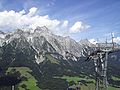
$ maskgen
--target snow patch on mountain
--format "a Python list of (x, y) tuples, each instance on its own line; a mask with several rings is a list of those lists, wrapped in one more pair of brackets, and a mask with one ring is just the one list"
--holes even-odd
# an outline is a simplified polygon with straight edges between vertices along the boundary
[[(51, 30), (50, 30), (45, 26), (43, 27), (37, 27), (37, 28), (33, 30), (34, 29), (23, 29), (23, 30), (21, 29), (17, 29), (16, 31), (5, 34), (4, 38), (2, 39), (6, 40), (7, 43), (12, 41), (13, 40), (17, 38), (23, 38), (21, 37), (25, 38), (26, 41), (35, 49), (37, 53), (44, 52), (48, 52), (54, 54), (55, 57), (60, 57), (58, 56), (62, 57), (59, 55), (62, 55), (64, 59), (74, 59), (76, 62), (77, 58), (76, 60), (77, 57), (85, 56), (83, 52), (87, 49), (94, 46), (94, 44), (90, 43), (87, 39), (83, 40), (79, 41), (81, 42), (76, 42), (76, 41), (69, 37), (64, 37), (57, 35), (53, 34)], [(41, 57), (40, 55), (39, 57)], [(66, 53), (67, 52), (69, 53)], [(57, 53), (59, 54), (56, 54)]]

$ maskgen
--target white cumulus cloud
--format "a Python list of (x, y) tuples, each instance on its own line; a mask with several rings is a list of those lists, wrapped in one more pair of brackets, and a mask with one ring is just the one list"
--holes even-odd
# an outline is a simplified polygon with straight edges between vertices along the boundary
[(120, 43), (120, 37), (117, 37), (112, 40), (116, 43)]
[(67, 27), (69, 22), (67, 21), (69, 20), (64, 20), (63, 25), (62, 23), (62, 27)]
[(83, 31), (81, 30), (85, 30), (89, 28), (91, 26), (83, 24), (81, 21), (79, 21), (75, 23), (70, 29), (70, 33), (77, 33)]
[(0, 12), (0, 29), (3, 30), (9, 29), (13, 30), (11, 29), (22, 28), (33, 28), (33, 29), (37, 27), (38, 26), (46, 26), (51, 29), (55, 29), (60, 23), (60, 21), (56, 19), (49, 19), (51, 18), (47, 15), (43, 16), (37, 15), (36, 16), (37, 8), (34, 7), (30, 9), (28, 13), (27, 13), (23, 10), (18, 12), (12, 11), (14, 10), (8, 11), (6, 11)]
[(80, 30), (84, 30), (90, 27), (88, 26), (90, 25), (86, 25), (81, 22), (82, 21), (75, 22), (75, 24), (70, 27), (68, 26), (70, 26), (69, 23), (71, 23), (67, 20), (63, 20), (61, 21), (57, 19), (52, 19), (48, 16), (50, 15), (43, 15), (45, 16), (38, 15), (38, 11), (41, 11), (37, 9), (39, 8), (33, 7), (32, 8), (31, 7), (27, 13), (25, 10), (22, 10), (17, 12), (13, 10), (7, 11), (6, 10), (1, 12), (0, 13), (0, 30), (5, 31), (3, 30), (8, 30), (8, 31), (17, 29), (18, 28), (30, 28), (34, 29), (38, 26), (43, 27), (41, 26), (45, 26), (52, 30), (52, 31), (56, 33), (60, 33), (60, 34), (65, 32), (76, 33), (82, 31)]
[(37, 12), (37, 8), (36, 7), (32, 7), (34, 8), (29, 9), (29, 11), (28, 15), (32, 16)]

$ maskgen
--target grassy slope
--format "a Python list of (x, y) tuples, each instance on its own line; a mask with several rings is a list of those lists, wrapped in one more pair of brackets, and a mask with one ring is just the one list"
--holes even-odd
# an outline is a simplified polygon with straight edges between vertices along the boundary
[(91, 83), (87, 84), (87, 86), (83, 84), (81, 86), (81, 90), (95, 90), (94, 80), (93, 79), (81, 78), (77, 76), (76, 77), (64, 76), (62, 77), (54, 77), (56, 78), (60, 78), (66, 80), (68, 82), (74, 81), (77, 85), (79, 83), (77, 82), (83, 80), (88, 81), (92, 81), (94, 83)]
[(115, 88), (111, 86), (110, 87), (109, 85), (108, 90), (120, 90), (120, 88)]
[(57, 60), (58, 59), (53, 58), (50, 54), (46, 54), (47, 59), (52, 63), (57, 64), (61, 63)]
[(68, 82), (73, 81), (76, 83), (81, 80), (89, 81), (93, 81), (94, 83), (94, 80), (93, 79), (85, 78), (81, 78), (77, 76), (76, 77), (64, 76), (60, 78), (62, 79), (66, 79)]
[(112, 79), (116, 81), (116, 80), (120, 81), (120, 78), (113, 76), (112, 75)]
[[(82, 84), (81, 86), (81, 90), (95, 90), (95, 81), (93, 79), (85, 78), (77, 77), (79, 76), (73, 77), (68, 76), (65, 76), (61, 77), (54, 77), (56, 78), (60, 78), (65, 80), (69, 82), (74, 81), (77, 85), (78, 81), (84, 80), (87, 81), (93, 81), (93, 83), (87, 83), (87, 85)], [(110, 86), (109, 85), (108, 90), (120, 90), (120, 88), (117, 88)]]
[(13, 69), (17, 69), (15, 70), (18, 71), (21, 73), (21, 77), (25, 77), (28, 79), (23, 81), (18, 85), (19, 90), (26, 90), (20, 86), (22, 85), (23, 85), (23, 84), (27, 86), (27, 89), (32, 90), (41, 90), (37, 85), (37, 80), (29, 73), (33, 71), (26, 67), (10, 67), (7, 72), (9, 72)]

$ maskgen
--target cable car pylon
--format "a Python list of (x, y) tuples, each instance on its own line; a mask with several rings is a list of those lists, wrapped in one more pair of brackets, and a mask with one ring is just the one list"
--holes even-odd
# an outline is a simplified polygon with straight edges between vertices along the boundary
[(106, 38), (106, 43), (97, 43), (97, 46), (94, 52), (90, 53), (90, 56), (89, 54), (86, 61), (93, 60), (94, 61), (95, 71), (95, 90), (107, 90), (108, 88), (107, 72), (108, 62), (108, 57), (110, 53), (112, 53), (116, 52), (120, 50), (120, 47), (115, 47), (114, 38), (114, 36), (111, 32), (112, 39), (112, 43), (108, 43)]

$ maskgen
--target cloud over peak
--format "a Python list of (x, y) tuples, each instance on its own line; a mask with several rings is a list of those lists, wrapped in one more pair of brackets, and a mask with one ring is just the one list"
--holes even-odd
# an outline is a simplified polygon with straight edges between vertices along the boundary
[(58, 31), (59, 32), (62, 30), (66, 29), (69, 31), (67, 32), (73, 33), (77, 33), (88, 28), (90, 26), (86, 25), (85, 25), (80, 21), (75, 22), (75, 24), (70, 27), (69, 26), (68, 24), (71, 23), (67, 21), (69, 20), (63, 20), (61, 21), (57, 19), (52, 19), (48, 16), (50, 15), (39, 16), (37, 12), (39, 11), (38, 8), (34, 7), (33, 7), (29, 9), (28, 13), (24, 10), (18, 11), (20, 12), (12, 11), (14, 10), (0, 12), (0, 30), (10, 30), (8, 31), (13, 30), (19, 28), (30, 28), (34, 29), (38, 26), (43, 27), (41, 26), (45, 26), (52, 30), (54, 30), (54, 32)]
[(115, 43), (120, 43), (120, 37), (117, 37), (113, 39)]
[(83, 31), (81, 30), (85, 30), (89, 28), (91, 26), (83, 24), (84, 23), (79, 21), (75, 23), (70, 29), (70, 33), (77, 33)]
[(0, 18), (1, 16), (0, 21), (0, 29), (3, 30), (9, 29), (13, 30), (11, 29), (22, 28), (36, 28), (36, 26), (46, 26), (52, 29), (53, 28), (54, 28), (61, 22), (58, 20), (54, 19), (50, 19), (48, 15), (43, 16), (35, 15), (37, 11), (37, 8), (34, 7), (28, 10), (30, 11), (27, 13), (23, 10), (19, 12), (16, 12), (12, 10), (10, 11), (6, 11), (0, 12)]
[(35, 7), (31, 7), (33, 8), (29, 9), (29, 15), (32, 16), (37, 12), (37, 8)]

